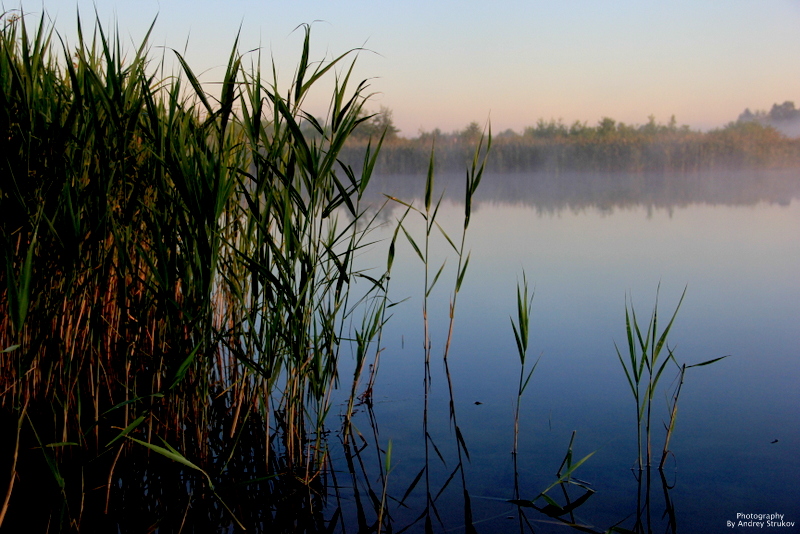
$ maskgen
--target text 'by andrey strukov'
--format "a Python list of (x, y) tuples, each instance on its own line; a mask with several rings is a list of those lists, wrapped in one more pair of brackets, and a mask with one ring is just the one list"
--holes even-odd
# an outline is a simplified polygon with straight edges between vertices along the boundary
[(769, 514), (736, 513), (736, 520), (727, 520), (727, 527), (731, 528), (740, 527), (769, 528), (794, 527), (796, 523), (792, 521), (784, 521), (784, 514), (773, 513)]

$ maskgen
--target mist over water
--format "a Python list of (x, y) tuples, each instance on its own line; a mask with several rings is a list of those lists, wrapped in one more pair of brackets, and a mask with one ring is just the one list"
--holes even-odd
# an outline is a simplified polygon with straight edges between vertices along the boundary
[[(673, 172), (622, 173), (616, 172), (547, 172), (487, 173), (478, 191), (477, 198), (478, 202), (495, 202), (532, 207), (541, 212), (554, 212), (587, 208), (611, 209), (641, 205), (660, 208), (672, 208), (694, 204), (703, 204), (737, 206), (754, 205), (762, 202), (788, 205), (793, 199), (800, 198), (800, 169), (778, 169), (774, 170), (726, 170), (685, 173)], [(425, 175), (379, 175), (372, 179), (372, 191), (405, 199), (417, 197), (424, 188)], [(447, 198), (456, 201), (464, 196), (464, 173), (436, 173), (436, 186), (446, 193)]]

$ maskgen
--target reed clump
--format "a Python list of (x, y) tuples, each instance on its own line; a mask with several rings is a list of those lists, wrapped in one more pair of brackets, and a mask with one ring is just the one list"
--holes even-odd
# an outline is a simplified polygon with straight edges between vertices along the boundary
[(675, 426), (680, 393), (683, 385), (686, 369), (708, 365), (728, 357), (724, 356), (689, 365), (679, 363), (674, 354), (674, 349), (669, 347), (668, 337), (686, 293), (685, 287), (675, 309), (662, 332), (658, 332), (658, 290), (656, 294), (655, 304), (645, 331), (639, 322), (632, 304), (629, 306), (626, 298), (625, 315), (627, 346), (628, 350), (625, 357), (615, 342), (616, 353), (625, 374), (636, 405), (637, 431), (637, 467), (639, 472), (651, 469), (653, 458), (651, 437), (653, 433), (652, 422), (654, 398), (662, 375), (671, 362), (677, 369), (678, 383), (668, 402), (669, 422), (664, 424), (665, 438), (659, 469), (663, 469), (666, 458), (670, 452), (669, 445)]
[[(210, 489), (240, 453), (254, 462), (248, 477), (264, 482), (284, 473), (308, 482), (318, 476), (327, 459), (322, 426), (330, 405), (343, 341), (348, 339), (347, 326), (360, 309), (371, 318), (383, 318), (385, 275), (361, 272), (353, 261), (372, 225), (361, 202), (382, 140), (369, 145), (358, 173), (339, 159), (345, 141), (363, 121), (367, 84), (352, 84), (349, 52), (319, 64), (309, 60), (310, 29), (306, 25), (300, 62), (288, 89), (280, 89), (276, 76), (263, 77), (257, 56), (249, 69), (234, 45), (217, 96), (209, 94), (180, 54), (175, 53), (181, 71), (168, 77), (150, 57), (147, 39), (132, 53), (124, 51), (117, 36), (107, 34), (98, 24), (89, 35), (79, 25), (77, 46), (69, 49), (42, 17), (34, 27), (24, 18), (5, 13), (0, 31), (0, 252), (0, 407), (20, 436), (42, 450), (63, 501), (63, 524), (78, 527), (87, 505), (86, 488), (103, 488), (105, 510), (113, 507), (115, 473), (132, 447), (172, 459), (201, 474), (199, 485)], [(305, 98), (323, 76), (336, 76), (327, 117), (319, 120), (303, 110)], [(13, 505), (18, 455), (28, 450), (16, 439), (11, 477), (0, 490), (5, 499), (2, 515)], [(368, 320), (369, 332), (359, 334), (360, 344), (368, 346), (378, 338), (382, 321)], [(80, 465), (74, 483), (64, 472), (68, 457)], [(358, 298), (350, 297), (358, 281)]]

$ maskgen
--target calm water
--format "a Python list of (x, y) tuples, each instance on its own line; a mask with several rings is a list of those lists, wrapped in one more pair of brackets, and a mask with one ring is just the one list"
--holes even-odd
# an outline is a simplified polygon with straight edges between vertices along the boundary
[[(524, 270), (534, 291), (529, 358), (542, 356), (522, 403), (518, 460), (521, 498), (533, 498), (553, 481), (574, 430), (576, 459), (595, 452), (574, 474), (597, 491), (576, 513), (576, 519), (603, 531), (616, 524), (633, 529), (638, 485), (630, 469), (636, 458), (635, 404), (614, 349), (614, 341), (625, 351), (625, 300), (628, 295), (643, 321), (650, 315), (660, 283), (659, 312), (666, 321), (686, 286), (687, 292), (669, 339), (678, 360), (690, 364), (730, 354), (715, 365), (687, 370), (666, 473), (679, 532), (756, 531), (756, 527), (727, 528), (738, 514), (780, 513), (796, 527), (772, 529), (782, 532), (800, 532), (800, 387), (800, 172), (725, 173), (682, 176), (576, 175), (541, 177), (519, 175), (488, 177), (480, 189), (467, 240), (473, 256), (458, 301), (450, 364), (458, 419), (471, 459), (464, 472), (478, 532), (518, 531), (516, 507), (502, 501), (513, 497), (513, 413), (520, 367), (509, 318), (516, 313), (516, 285)], [(406, 241), (401, 238), (390, 292), (394, 300), (409, 299), (393, 309), (374, 393), (378, 440), (383, 448), (392, 439), (395, 469), (389, 476), (389, 494), (399, 499), (424, 464), (423, 414), (422, 264)], [(430, 432), (447, 465), (431, 452), (432, 491), (437, 492), (457, 463), (455, 435), (448, 419), (448, 388), (441, 361), (456, 259), (445, 239), (436, 236), (433, 273), (449, 253), (448, 265), (431, 295), (430, 316), (433, 349)], [(455, 241), (464, 217), (458, 178), (444, 177), (437, 188), (448, 187), (438, 219)], [(461, 484), (458, 475), (436, 503), (446, 530), (463, 531)], [(396, 531), (415, 520), (426, 505), (421, 481), (402, 507), (389, 501)], [(666, 392), (672, 390), (676, 373), (671, 367), (662, 380), (663, 392), (658, 392), (653, 447), (657, 462), (662, 452)], [(666, 531), (664, 491), (657, 471), (653, 471), (651, 513), (655, 531)], [(537, 532), (570, 531), (533, 510), (527, 514)], [(412, 198), (424, 186), (396, 178), (385, 181), (405, 198)], [(391, 223), (402, 212), (398, 208), (384, 215), (389, 224), (375, 236), (391, 236)], [(409, 221), (408, 230), (422, 242), (422, 224)], [(363, 410), (358, 423), (366, 437), (373, 435)], [(367, 256), (364, 261), (382, 262), (381, 256)], [(422, 521), (410, 530), (423, 531)]]

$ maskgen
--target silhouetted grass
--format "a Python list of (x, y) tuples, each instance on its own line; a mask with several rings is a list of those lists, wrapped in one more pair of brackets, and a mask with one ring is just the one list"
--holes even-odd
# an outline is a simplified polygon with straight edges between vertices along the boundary
[[(339, 159), (343, 144), (362, 121), (367, 85), (351, 83), (347, 52), (321, 64), (310, 61), (308, 26), (297, 70), (286, 91), (274, 76), (263, 77), (257, 57), (248, 70), (235, 42), (217, 95), (210, 95), (178, 52), (179, 74), (157, 77), (146, 40), (132, 53), (123, 50), (119, 39), (96, 26), (88, 36), (79, 25), (77, 46), (69, 50), (42, 18), (33, 30), (26, 19), (6, 14), (0, 34), (0, 147), (3, 169), (0, 197), (0, 292), (0, 404), (41, 449), (65, 506), (56, 516), (64, 528), (80, 528), (88, 489), (103, 488), (108, 509), (115, 473), (132, 447), (168, 458), (201, 475), (192, 485), (212, 492), (234, 523), (240, 520), (215, 487), (238, 455), (261, 449), (259, 477), (287, 474), (309, 483), (320, 475), (327, 458), (323, 426), (337, 381), (341, 346), (351, 336), (347, 326), (363, 312), (363, 327), (355, 334), (359, 347), (359, 370), (383, 328), (387, 275), (361, 273), (353, 258), (367, 243), (370, 225), (360, 201), (368, 185), (381, 141), (369, 146), (358, 173)], [(336, 76), (328, 116), (319, 120), (302, 111), (306, 96), (323, 76)], [(77, 474), (65, 475), (65, 464), (77, 450), (82, 459)], [(5, 494), (4, 514), (14, 496), (16, 461)], [(367, 284), (356, 300), (349, 295), (357, 279)], [(24, 447), (16, 440), (14, 459)]]

